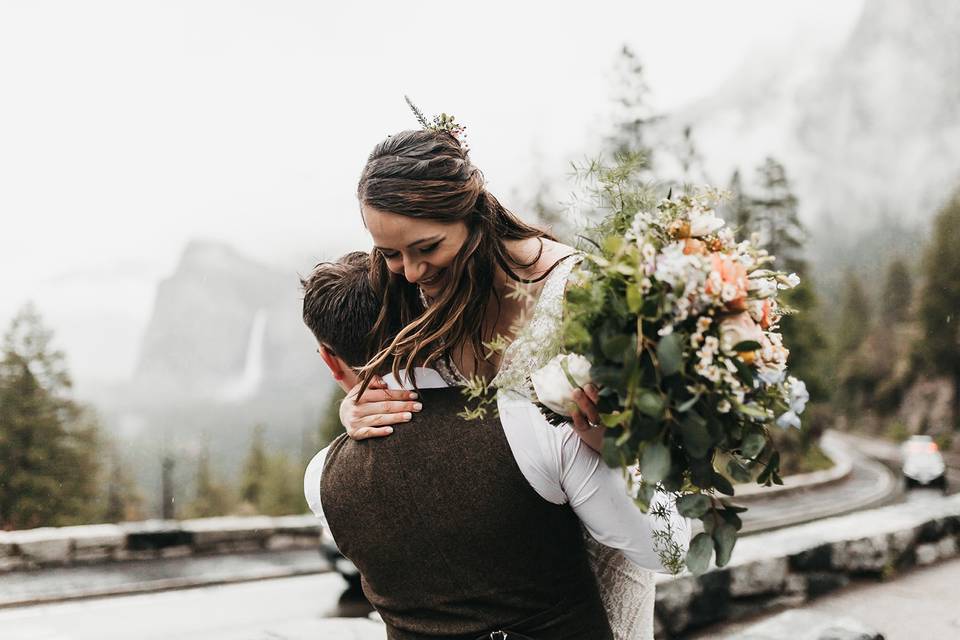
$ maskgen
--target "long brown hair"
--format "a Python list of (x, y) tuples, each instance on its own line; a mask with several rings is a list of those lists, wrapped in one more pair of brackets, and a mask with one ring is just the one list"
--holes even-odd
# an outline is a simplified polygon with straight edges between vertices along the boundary
[[(369, 156), (358, 185), (358, 198), (361, 204), (384, 212), (451, 223), (461, 221), (468, 227), (467, 239), (448, 269), (448, 286), (427, 308), (423, 306), (417, 285), (407, 282), (404, 276), (390, 272), (383, 256), (376, 250), (372, 256), (371, 275), (375, 289), (381, 293), (383, 305), (373, 330), (372, 341), (378, 352), (363, 371), (364, 388), (374, 373), (389, 366), (396, 376), (402, 367), (410, 374), (414, 366), (428, 366), (457, 346), (471, 345), (477, 366), (484, 342), (492, 339), (494, 335), (483, 335), (483, 321), (491, 298), (499, 308), (500, 300), (494, 288), (494, 278), (498, 265), (511, 279), (520, 280), (513, 269), (535, 265), (539, 254), (529, 263), (519, 263), (509, 253), (504, 242), (538, 237), (554, 240), (549, 233), (523, 222), (504, 207), (485, 188), (482, 173), (471, 164), (466, 151), (454, 136), (445, 131), (418, 130), (401, 132), (382, 141)], [(396, 318), (398, 308), (402, 328), (399, 333), (391, 333), (391, 317)]]

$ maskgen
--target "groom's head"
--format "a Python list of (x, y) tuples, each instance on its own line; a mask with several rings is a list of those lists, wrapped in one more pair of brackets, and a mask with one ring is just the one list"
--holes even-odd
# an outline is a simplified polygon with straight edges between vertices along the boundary
[(369, 275), (370, 260), (368, 253), (352, 251), (333, 262), (319, 263), (307, 279), (300, 279), (303, 290), (303, 320), (318, 341), (318, 350), (340, 386), (348, 390), (360, 381), (355, 369), (364, 366), (373, 354), (370, 336), (382, 303), (374, 291)]

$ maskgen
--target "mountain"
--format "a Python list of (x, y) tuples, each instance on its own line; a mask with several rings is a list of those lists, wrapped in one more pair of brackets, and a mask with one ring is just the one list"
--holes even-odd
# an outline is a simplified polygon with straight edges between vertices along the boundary
[(801, 201), (801, 215), (812, 225), (828, 219), (832, 227), (847, 232), (889, 221), (908, 227), (924, 223), (960, 181), (960, 3), (940, 0), (873, 0), (865, 3), (860, 17), (842, 43), (825, 43), (809, 36), (787, 44), (779, 51), (748, 59), (718, 92), (666, 117), (657, 133), (666, 146), (678, 147), (684, 127), (690, 126), (710, 181), (724, 185), (736, 167), (749, 179), (759, 162), (769, 154), (784, 162)]

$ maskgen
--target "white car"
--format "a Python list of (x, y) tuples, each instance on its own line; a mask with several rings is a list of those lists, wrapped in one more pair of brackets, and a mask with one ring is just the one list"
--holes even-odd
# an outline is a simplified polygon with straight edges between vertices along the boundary
[(906, 481), (907, 488), (918, 486), (925, 486), (938, 487), (943, 490), (947, 489), (946, 478), (946, 467), (938, 446), (930, 436), (917, 435), (909, 438), (901, 447), (902, 461), (902, 471)]

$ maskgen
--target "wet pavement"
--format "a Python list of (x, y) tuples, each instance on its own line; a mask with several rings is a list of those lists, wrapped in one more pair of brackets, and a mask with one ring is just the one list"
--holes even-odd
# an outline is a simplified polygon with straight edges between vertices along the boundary
[(385, 634), (383, 624), (363, 619), (329, 619), (322, 617), (335, 603), (345, 583), (337, 574), (326, 573), (315, 575), (121, 597), (114, 597), (0, 610), (0, 637), (4, 640), (185, 640), (383, 640)]
[(181, 589), (201, 585), (212, 585), (319, 573), (329, 571), (329, 563), (315, 550), (290, 550), (218, 556), (192, 556), (170, 559), (112, 563), (73, 567), (51, 568), (33, 571), (16, 571), (0, 575), (0, 607), (10, 607), (28, 603), (51, 602), (79, 598)]

